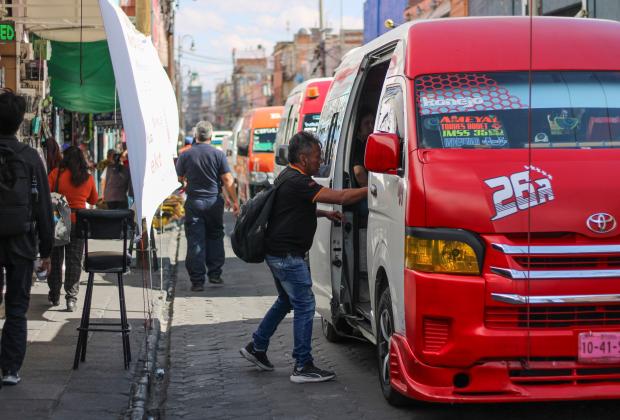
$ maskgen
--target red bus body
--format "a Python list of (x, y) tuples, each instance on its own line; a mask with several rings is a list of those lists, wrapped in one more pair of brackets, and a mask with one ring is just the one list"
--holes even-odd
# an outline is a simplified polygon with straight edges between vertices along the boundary
[[(381, 239), (368, 239), (368, 273), (371, 283), (377, 276), (377, 261), (382, 261), (384, 273), (404, 270), (402, 291), (390, 283), (395, 315), (403, 308), (405, 327), (391, 335), (389, 372), (392, 387), (405, 396), (431, 402), (496, 402), (607, 399), (620, 398), (620, 359), (597, 363), (578, 361), (579, 334), (614, 333), (619, 341), (612, 343), (620, 354), (620, 227), (599, 214), (608, 214), (620, 222), (620, 147), (592, 148), (453, 149), (421, 147), (415, 90), (417, 79), (426, 75), (459, 73), (620, 71), (620, 23), (589, 19), (544, 18), (487, 18), (427, 20), (398, 28), (362, 48), (365, 55), (397, 43), (385, 78), (400, 76), (406, 89), (407, 158), (399, 197), (390, 198), (393, 207), (404, 194), (404, 231), (439, 229), (467, 231), (479, 238), (484, 249), (480, 275), (462, 275), (425, 272), (407, 268), (401, 256), (382, 259), (370, 246)], [(497, 207), (512, 205), (509, 198), (494, 200), (500, 189), (484, 185), (488, 180), (529, 170), (534, 178), (547, 177), (553, 184), (553, 198), (507, 217), (496, 218)], [(352, 52), (337, 71), (327, 101), (347, 95), (363, 66)], [(385, 243), (401, 238), (387, 222)], [(316, 305), (325, 307), (321, 315), (329, 314), (328, 301), (322, 305), (318, 296)], [(523, 197), (532, 197), (539, 193), (535, 185)], [(379, 182), (379, 193), (391, 184)]]

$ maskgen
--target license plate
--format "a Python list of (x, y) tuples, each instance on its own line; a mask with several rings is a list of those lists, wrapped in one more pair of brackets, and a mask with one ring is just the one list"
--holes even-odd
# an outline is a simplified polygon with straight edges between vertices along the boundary
[(578, 345), (578, 361), (582, 363), (611, 363), (620, 362), (620, 333), (612, 333), (588, 332), (579, 334)]

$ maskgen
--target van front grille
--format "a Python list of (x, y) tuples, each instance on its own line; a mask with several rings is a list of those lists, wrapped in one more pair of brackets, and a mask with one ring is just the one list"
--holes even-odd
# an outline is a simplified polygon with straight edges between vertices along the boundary
[(614, 305), (532, 305), (528, 308), (524, 306), (491, 306), (486, 308), (485, 317), (485, 325), (489, 328), (507, 329), (522, 328), (560, 328), (589, 326), (590, 327), (600, 327), (620, 325), (620, 304)]
[(598, 268), (602, 269), (607, 268), (616, 268), (620, 267), (620, 255), (598, 256), (580, 256), (569, 255), (565, 256), (533, 256), (528, 258), (527, 256), (517, 256), (512, 258), (524, 269), (569, 269)]
[(527, 368), (520, 363), (512, 361), (509, 365), (509, 377), (513, 383), (521, 385), (535, 385), (580, 384), (611, 382), (617, 383), (620, 382), (620, 366), (614, 366), (596, 367), (580, 365), (574, 362), (534, 362)]

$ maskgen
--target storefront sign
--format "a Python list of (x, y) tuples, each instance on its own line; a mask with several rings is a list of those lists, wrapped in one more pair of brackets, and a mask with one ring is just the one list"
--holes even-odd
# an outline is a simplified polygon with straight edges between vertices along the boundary
[(99, 0), (100, 7), (106, 34), (116, 82), (125, 132), (135, 200), (137, 220), (145, 219), (149, 230), (153, 217), (159, 206), (179, 185), (173, 161), (179, 130), (179, 123), (176, 98), (171, 84), (162, 66), (155, 48), (150, 40), (137, 30), (122, 10), (111, 0)]
[(10, 42), (15, 41), (15, 33), (14, 24), (15, 23), (6, 21), (4, 22), (0, 22), (0, 42)]

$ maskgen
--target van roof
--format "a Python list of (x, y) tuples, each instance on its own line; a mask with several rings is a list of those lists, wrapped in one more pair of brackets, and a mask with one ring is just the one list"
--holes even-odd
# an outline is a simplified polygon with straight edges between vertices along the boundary
[[(363, 46), (349, 52), (337, 70), (349, 68), (369, 53), (393, 41), (402, 40), (407, 43), (407, 54), (404, 68), (406, 76), (413, 77), (423, 74), (460, 72), (529, 70), (530, 18), (522, 16), (512, 17), (475, 17), (423, 20), (403, 24)], [(608, 20), (554, 17), (533, 17), (532, 22), (532, 69), (537, 71), (554, 70), (620, 70), (620, 50), (611, 46), (620, 44), (620, 23)]]
[(281, 118), (284, 108), (283, 106), (275, 106), (271, 107), (264, 107), (254, 108), (249, 111), (247, 115), (249, 115), (251, 119), (251, 125), (256, 128), (266, 128), (277, 127)]
[(302, 92), (308, 87), (312, 85), (327, 83), (331, 83), (333, 79), (333, 77), (326, 77), (324, 78), (317, 78), (309, 79), (295, 86), (289, 94), (289, 96), (290, 96), (297, 93)]

